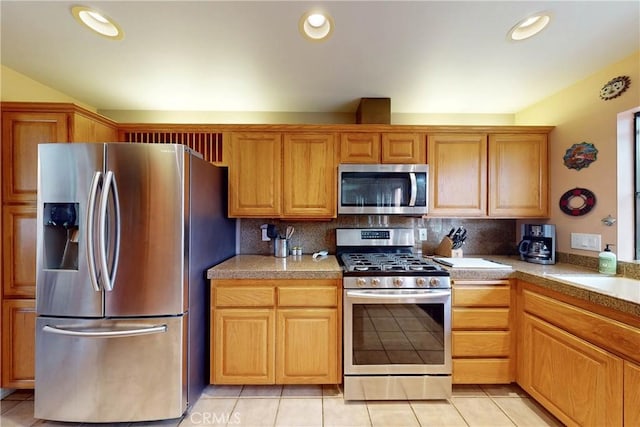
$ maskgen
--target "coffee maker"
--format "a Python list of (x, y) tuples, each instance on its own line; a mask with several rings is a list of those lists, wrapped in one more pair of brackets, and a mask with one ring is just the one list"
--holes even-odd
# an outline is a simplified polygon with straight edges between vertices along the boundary
[(522, 260), (533, 263), (542, 264), (555, 264), (555, 225), (545, 224), (522, 224), (521, 230), (522, 238), (518, 245), (518, 249)]

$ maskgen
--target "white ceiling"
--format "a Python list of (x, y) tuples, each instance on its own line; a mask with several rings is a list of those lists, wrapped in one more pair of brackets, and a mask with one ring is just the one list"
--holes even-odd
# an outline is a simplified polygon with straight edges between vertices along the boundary
[[(327, 1), (72, 1), (0, 1), (1, 24), (1, 62), (5, 66), (101, 110), (266, 111), (271, 112), (354, 112), (361, 97), (390, 97), (392, 113), (436, 114), (441, 113), (512, 114), (623, 58), (640, 50), (640, 1)], [(76, 3), (95, 7), (118, 22), (126, 33), (122, 41), (107, 40), (78, 25), (69, 11)], [(322, 6), (335, 19), (335, 32), (326, 42), (309, 42), (298, 34), (298, 19), (313, 6)], [(538, 11), (551, 11), (551, 25), (536, 37), (519, 43), (506, 40), (508, 29), (527, 16)]]

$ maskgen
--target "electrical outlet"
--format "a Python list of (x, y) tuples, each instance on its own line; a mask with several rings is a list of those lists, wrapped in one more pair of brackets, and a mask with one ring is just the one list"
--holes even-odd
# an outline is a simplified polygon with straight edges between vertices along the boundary
[(601, 250), (601, 234), (572, 233), (571, 234), (571, 248), (591, 251), (600, 252)]
[(418, 229), (419, 235), (419, 240), (422, 241), (426, 241), (427, 239), (427, 229), (425, 228), (420, 228)]

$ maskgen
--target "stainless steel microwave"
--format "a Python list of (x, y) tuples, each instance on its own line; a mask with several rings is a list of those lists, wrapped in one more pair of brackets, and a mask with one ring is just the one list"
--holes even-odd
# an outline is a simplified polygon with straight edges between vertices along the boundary
[(338, 187), (338, 214), (375, 214), (386, 215), (390, 214), (409, 215), (425, 215), (428, 211), (428, 165), (422, 164), (340, 164), (338, 170), (339, 174)]

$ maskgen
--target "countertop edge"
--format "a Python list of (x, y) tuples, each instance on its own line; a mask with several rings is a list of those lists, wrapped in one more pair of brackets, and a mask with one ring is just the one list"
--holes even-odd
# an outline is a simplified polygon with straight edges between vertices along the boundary
[[(573, 264), (558, 263), (553, 265), (544, 265), (528, 263), (513, 257), (487, 255), (479, 257), (502, 264), (510, 265), (511, 268), (492, 269), (488, 268), (453, 268), (445, 267), (450, 273), (451, 280), (496, 280), (515, 279), (525, 281), (559, 293), (640, 317), (640, 304), (635, 302), (602, 293), (563, 282), (547, 276), (556, 273), (585, 273), (594, 274), (598, 272)], [(206, 279), (342, 279), (342, 271), (335, 257), (331, 255), (320, 260), (315, 260), (309, 254), (297, 259), (290, 257), (281, 259), (265, 255), (237, 255), (207, 270)]]

